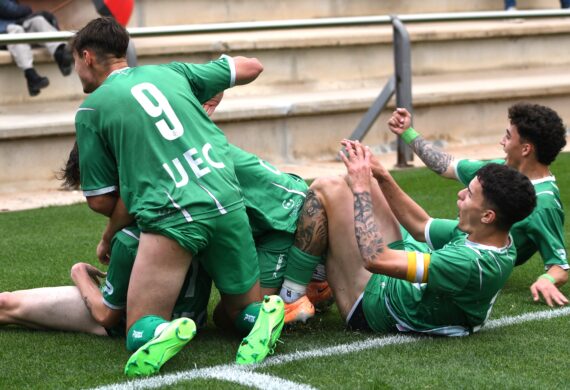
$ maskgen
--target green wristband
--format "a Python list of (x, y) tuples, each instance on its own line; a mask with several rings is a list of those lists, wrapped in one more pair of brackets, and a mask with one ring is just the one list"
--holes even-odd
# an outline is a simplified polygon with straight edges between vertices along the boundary
[(409, 145), (413, 140), (417, 138), (417, 137), (421, 135), (417, 132), (411, 127), (410, 127), (404, 131), (401, 136), (405, 143)]
[(546, 273), (545, 273), (541, 275), (537, 278), (539, 279), (543, 278), (548, 280), (554, 284), (556, 283), (556, 282), (555, 278), (550, 275)]

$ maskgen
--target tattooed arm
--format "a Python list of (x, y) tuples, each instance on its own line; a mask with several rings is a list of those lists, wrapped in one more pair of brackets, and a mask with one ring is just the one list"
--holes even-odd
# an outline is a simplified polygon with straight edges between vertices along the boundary
[[(444, 177), (452, 179), (457, 179), (453, 164), (454, 157), (447, 153), (436, 148), (433, 143), (426, 140), (420, 135), (412, 141), (409, 145), (414, 152), (423, 162), (431, 170)], [(397, 108), (388, 122), (389, 129), (395, 134), (401, 136), (404, 131), (411, 127), (411, 115), (405, 108)]]
[(374, 211), (371, 194), (371, 181), (370, 154), (369, 150), (358, 143), (343, 141), (348, 155), (340, 154), (347, 168), (349, 185), (354, 195), (354, 217), (356, 241), (365, 267), (368, 271), (404, 279), (406, 278), (408, 264), (406, 252), (389, 249), (385, 241), (374, 215)]

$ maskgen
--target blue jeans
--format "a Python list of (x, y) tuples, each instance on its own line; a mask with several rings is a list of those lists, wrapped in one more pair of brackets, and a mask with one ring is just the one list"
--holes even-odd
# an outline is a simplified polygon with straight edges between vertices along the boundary
[[(511, 7), (516, 7), (516, 0), (504, 0), (504, 5), (505, 9), (507, 9)], [(570, 0), (560, 0), (561, 8), (566, 9), (566, 8), (570, 8)]]

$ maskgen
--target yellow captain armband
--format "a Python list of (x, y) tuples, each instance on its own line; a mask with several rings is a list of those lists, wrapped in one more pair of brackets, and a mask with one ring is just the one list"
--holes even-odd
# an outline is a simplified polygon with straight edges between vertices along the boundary
[(427, 283), (428, 279), (428, 269), (430, 262), (430, 254), (419, 252), (407, 252), (408, 262), (408, 266), (406, 278), (409, 281), (415, 283)]

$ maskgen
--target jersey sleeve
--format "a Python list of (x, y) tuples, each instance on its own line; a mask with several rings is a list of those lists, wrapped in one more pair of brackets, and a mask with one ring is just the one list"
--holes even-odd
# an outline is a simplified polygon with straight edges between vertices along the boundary
[(456, 247), (446, 247), (432, 252), (431, 259), (428, 270), (429, 276), (428, 284), (430, 289), (438, 290), (452, 295), (460, 292), (464, 289), (468, 282), (471, 274), (470, 262), (465, 259), (466, 254), (462, 252)]
[(183, 63), (177, 62), (169, 64), (174, 69), (184, 74), (188, 80), (191, 90), (201, 104), (206, 102), (219, 93), (234, 86), (236, 74), (235, 65), (232, 57), (224, 55), (217, 60), (204, 64), (199, 64)]
[(455, 237), (463, 233), (458, 228), (458, 220), (438, 219), (430, 219), (425, 228), (425, 234), (426, 242), (431, 249), (435, 250), (443, 248), (443, 246), (451, 241)]
[(455, 162), (455, 172), (456, 176), (460, 182), (467, 186), (476, 175), (477, 171), (484, 166), (490, 163), (504, 164), (504, 159), (486, 160), (478, 160), (462, 159)]
[(115, 235), (112, 241), (111, 248), (111, 256), (105, 284), (102, 288), (103, 298), (105, 304), (112, 309), (118, 310), (126, 308), (128, 286), (132, 269), (136, 255), (136, 250), (138, 247), (138, 242), (134, 238), (126, 237), (129, 231), (124, 229)]
[(536, 245), (546, 268), (548, 268), (553, 265), (558, 265), (565, 269), (569, 268), (566, 254), (563, 229), (564, 223), (563, 215), (558, 210), (550, 208), (537, 210), (528, 221), (527, 230), (529, 236)]
[(76, 118), (76, 136), (79, 153), (81, 187), (86, 197), (100, 195), (116, 191), (118, 190), (118, 174), (115, 160), (98, 133), (90, 125)]

